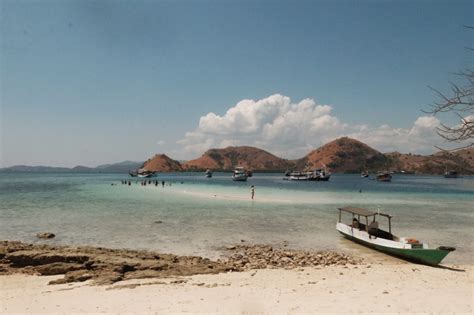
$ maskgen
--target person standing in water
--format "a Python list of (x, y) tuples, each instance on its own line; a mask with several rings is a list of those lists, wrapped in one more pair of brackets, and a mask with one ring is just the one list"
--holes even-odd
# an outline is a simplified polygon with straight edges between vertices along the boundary
[(251, 187), (251, 199), (253, 200), (254, 199), (255, 191), (255, 187), (253, 184)]

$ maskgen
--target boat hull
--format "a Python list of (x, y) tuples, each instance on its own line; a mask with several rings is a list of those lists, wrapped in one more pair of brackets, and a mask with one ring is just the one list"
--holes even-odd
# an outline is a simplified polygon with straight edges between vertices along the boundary
[(417, 263), (424, 264), (432, 266), (436, 266), (449, 254), (450, 250), (446, 250), (438, 248), (436, 249), (427, 249), (423, 248), (417, 249), (397, 248), (385, 246), (379, 244), (375, 244), (355, 237), (338, 230), (344, 237), (348, 239), (357, 243), (378, 251), (406, 260)]
[(247, 181), (247, 176), (234, 176), (232, 177), (233, 181)]

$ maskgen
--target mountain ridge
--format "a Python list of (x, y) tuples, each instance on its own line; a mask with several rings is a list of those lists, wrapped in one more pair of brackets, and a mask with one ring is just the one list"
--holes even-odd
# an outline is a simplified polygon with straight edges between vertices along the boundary
[(302, 158), (290, 160), (279, 157), (265, 150), (249, 146), (234, 146), (209, 149), (198, 158), (184, 162), (175, 160), (164, 154), (157, 154), (143, 163), (127, 161), (111, 164), (100, 165), (94, 168), (79, 166), (72, 168), (33, 166), (21, 165), (0, 169), (0, 172), (65, 172), (88, 173), (125, 173), (132, 169), (142, 168), (153, 171), (160, 172), (203, 171), (209, 169), (216, 171), (231, 171), (237, 166), (242, 166), (255, 172), (283, 172), (287, 170), (300, 170), (327, 167), (332, 173), (356, 173), (367, 170), (373, 172), (384, 170), (406, 173), (427, 174), (442, 174), (446, 168), (456, 170), (466, 175), (474, 174), (474, 148), (463, 149), (452, 152), (440, 151), (430, 155), (407, 154), (396, 152), (383, 153), (358, 140), (347, 137), (342, 137), (329, 142), (311, 151)]

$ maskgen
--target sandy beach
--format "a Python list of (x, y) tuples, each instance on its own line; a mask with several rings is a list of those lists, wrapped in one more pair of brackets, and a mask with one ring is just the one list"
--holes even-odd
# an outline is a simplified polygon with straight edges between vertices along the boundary
[(240, 272), (230, 272), (213, 275), (198, 275), (187, 277), (123, 281), (107, 286), (93, 286), (89, 282), (48, 286), (48, 282), (60, 278), (57, 276), (8, 275), (0, 277), (0, 312), (4, 314), (19, 313), (146, 313), (154, 312), (165, 313), (236, 313), (243, 314), (314, 313), (446, 313), (473, 314), (473, 282), (471, 266), (459, 266), (465, 271), (460, 271), (403, 263), (398, 265), (333, 266), (318, 268), (302, 268), (293, 270), (269, 269)]
[(217, 261), (195, 256), (181, 256), (144, 251), (105, 248), (37, 245), (6, 241), (1, 242), (0, 286), (0, 314), (27, 313), (208, 313), (270, 314), (281, 313), (462, 313), (471, 314), (473, 310), (473, 269), (471, 265), (448, 265), (436, 268), (410, 263), (395, 259), (378, 262), (357, 259), (340, 252), (292, 250), (285, 247), (275, 248), (268, 245), (235, 245), (223, 250), (227, 254)]

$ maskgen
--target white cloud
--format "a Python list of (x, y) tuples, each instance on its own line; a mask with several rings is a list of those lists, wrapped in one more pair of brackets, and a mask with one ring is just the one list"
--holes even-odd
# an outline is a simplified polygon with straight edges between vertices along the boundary
[(162, 140), (158, 140), (157, 143), (157, 145), (162, 146), (166, 144), (166, 141)]
[(393, 151), (427, 153), (431, 153), (435, 145), (442, 143), (436, 132), (436, 128), (440, 123), (438, 119), (432, 116), (419, 116), (410, 128), (399, 128), (384, 124), (377, 126), (371, 126), (367, 124), (357, 125), (348, 125), (332, 114), (333, 106), (317, 104), (313, 99), (304, 99), (297, 103), (292, 102), (290, 98), (279, 94), (275, 94), (260, 100), (243, 100), (228, 109), (224, 115), (209, 113), (200, 118), (198, 127), (194, 130), (186, 133), (183, 139), (177, 142), (183, 146), (188, 157), (195, 157), (211, 147), (225, 147), (231, 145), (248, 145), (260, 147), (280, 156), (288, 158), (294, 158), (303, 156), (311, 150), (329, 141), (342, 136), (349, 136), (364, 142), (383, 152)]
[(402, 152), (413, 152), (426, 154), (432, 152), (435, 144), (441, 144), (441, 139), (436, 132), (436, 128), (440, 123), (438, 119), (432, 116), (421, 116), (416, 120), (411, 128), (400, 128), (392, 127), (386, 124), (381, 125), (377, 127), (373, 127), (366, 125), (355, 127), (356, 130), (348, 134), (348, 136), (355, 138), (366, 143), (383, 152), (397, 151)]

